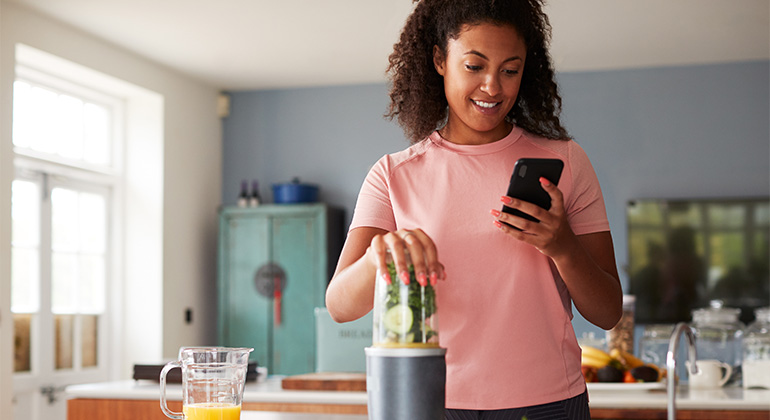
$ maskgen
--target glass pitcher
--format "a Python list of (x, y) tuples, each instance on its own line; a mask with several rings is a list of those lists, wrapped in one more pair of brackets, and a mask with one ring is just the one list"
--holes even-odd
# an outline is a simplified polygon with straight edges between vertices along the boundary
[(378, 270), (376, 278), (373, 317), (373, 347), (384, 347), (435, 348), (439, 347), (437, 303), (436, 305), (436, 285), (431, 285), (429, 281), (426, 286), (422, 286), (418, 283), (410, 256), (406, 253), (410, 281), (408, 285), (404, 284), (397, 272), (391, 255), (388, 251), (386, 258), (390, 282), (385, 275)]
[[(253, 348), (200, 347), (180, 348), (179, 359), (166, 364), (160, 374), (161, 409), (166, 416), (173, 419), (188, 420), (239, 420), (248, 364), (248, 357)], [(168, 407), (166, 397), (166, 376), (172, 368), (182, 368), (183, 413), (172, 412)]]

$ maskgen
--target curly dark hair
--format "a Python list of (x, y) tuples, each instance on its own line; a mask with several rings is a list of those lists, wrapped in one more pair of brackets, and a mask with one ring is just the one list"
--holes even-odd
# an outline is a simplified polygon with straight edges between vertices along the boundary
[(391, 81), (389, 109), (385, 116), (393, 120), (395, 116), (412, 143), (419, 141), (436, 129), (446, 120), (448, 103), (444, 91), (443, 77), (434, 68), (433, 53), (435, 45), (445, 57), (449, 39), (457, 39), (464, 26), (491, 23), (498, 25), (512, 25), (524, 39), (527, 50), (525, 65), (518, 97), (506, 119), (511, 122), (534, 134), (553, 139), (568, 139), (569, 135), (559, 119), (562, 102), (555, 79), (550, 56), (547, 49), (551, 33), (551, 27), (547, 16), (543, 11), (543, 0), (414, 0), (418, 3), (408, 19), (390, 57), (387, 72)]

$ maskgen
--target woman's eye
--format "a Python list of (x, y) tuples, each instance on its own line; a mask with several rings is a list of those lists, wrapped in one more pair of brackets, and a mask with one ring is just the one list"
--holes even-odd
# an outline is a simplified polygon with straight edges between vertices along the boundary
[(467, 70), (472, 71), (478, 71), (482, 69), (482, 67), (480, 66), (468, 64), (466, 64), (465, 67)]
[(502, 71), (507, 75), (510, 76), (514, 76), (519, 74), (519, 70), (515, 70), (507, 69)]

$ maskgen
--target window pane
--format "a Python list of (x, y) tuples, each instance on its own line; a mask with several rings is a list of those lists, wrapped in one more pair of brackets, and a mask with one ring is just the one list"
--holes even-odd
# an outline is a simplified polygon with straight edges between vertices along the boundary
[(39, 204), (41, 195), (40, 189), (36, 183), (28, 181), (14, 180), (12, 184), (12, 245), (18, 246), (35, 247), (39, 245), (40, 235), (39, 225), (40, 215), (40, 208)]
[(82, 354), (82, 367), (96, 367), (98, 360), (98, 348), (97, 344), (98, 340), (98, 321), (99, 317), (96, 315), (81, 315), (81, 332)]
[(39, 253), (38, 249), (31, 249), (12, 247), (11, 274), (11, 311), (15, 313), (33, 313), (39, 311), (39, 288), (40, 282), (39, 259)]
[(742, 228), (746, 222), (745, 211), (745, 206), (741, 204), (731, 205), (724, 204), (716, 205), (716, 204), (708, 207), (709, 220), (712, 228)]
[(100, 256), (88, 255), (84, 255), (79, 258), (80, 263), (79, 270), (79, 283), (78, 287), (79, 291), (78, 309), (80, 313), (98, 314), (103, 312), (105, 308), (105, 292), (104, 287), (105, 269), (104, 258)]
[(58, 134), (59, 138), (57, 142), (57, 154), (61, 156), (73, 159), (82, 159), (83, 155), (83, 101), (77, 98), (67, 95), (59, 95), (57, 103), (58, 110), (57, 115)]
[(32, 88), (31, 95), (32, 104), (29, 110), (34, 115), (30, 117), (32, 128), (30, 133), (31, 149), (46, 153), (55, 153), (56, 149), (56, 124), (53, 122), (57, 121), (57, 103), (58, 93), (37, 86)]
[(13, 103), (13, 143), (15, 146), (27, 148), (31, 147), (32, 137), (32, 132), (34, 125), (32, 118), (35, 115), (33, 111), (33, 104), (31, 100), (31, 92), (32, 88), (28, 83), (17, 81), (14, 82)]
[(767, 226), (770, 222), (770, 205), (764, 204), (759, 204), (754, 208), (755, 216), (755, 223), (759, 226)]
[(51, 281), (52, 285), (51, 296), (52, 301), (51, 306), (53, 312), (59, 314), (72, 313), (76, 313), (77, 309), (78, 281), (78, 267), (76, 254), (70, 253), (59, 253), (55, 252), (52, 256), (52, 262)]
[(55, 313), (103, 313), (105, 306), (105, 287), (106, 267), (105, 256), (107, 239), (106, 214), (106, 200), (104, 196), (92, 193), (78, 192), (62, 188), (55, 188), (52, 193), (52, 240), (53, 244), (52, 259), (52, 307)]
[(55, 325), (55, 369), (73, 369), (73, 346), (74, 324), (74, 315), (57, 315), (54, 317)]
[(86, 101), (82, 98), (52, 90), (42, 86), (17, 80), (14, 84), (13, 141), (15, 146), (100, 166), (108, 166), (112, 165), (113, 120), (113, 108)]
[(14, 372), (27, 372), (31, 371), (31, 328), (33, 315), (29, 314), (13, 314), (14, 326)]
[(662, 226), (663, 216), (660, 210), (661, 207), (656, 203), (635, 202), (628, 205), (628, 223), (631, 225), (639, 225)]
[(690, 203), (683, 202), (681, 203), (670, 203), (669, 210), (669, 216), (670, 224), (677, 227), (688, 226), (694, 228), (702, 226), (702, 217), (701, 210), (702, 206)]
[(60, 188), (54, 188), (51, 193), (52, 217), (52, 248), (57, 251), (77, 251), (79, 247), (79, 241), (78, 228), (79, 224), (78, 205), (78, 196), (77, 192), (71, 190)]
[(106, 208), (105, 197), (100, 195), (87, 193), (80, 193), (80, 200), (79, 207), (80, 213), (79, 217), (80, 221), (80, 244), (79, 249), (84, 252), (102, 254), (105, 252), (106, 238)]
[(39, 294), (40, 276), (39, 265), (40, 261), (39, 246), (40, 237), (39, 210), (40, 191), (38, 185), (30, 181), (14, 180), (12, 184), (12, 240), (11, 273), (11, 311), (19, 313), (31, 313), (39, 311)]
[(84, 123), (85, 131), (84, 145), (85, 143), (85, 153), (83, 157), (86, 162), (102, 165), (107, 165), (111, 164), (111, 124), (109, 111), (107, 108), (91, 103), (85, 105)]

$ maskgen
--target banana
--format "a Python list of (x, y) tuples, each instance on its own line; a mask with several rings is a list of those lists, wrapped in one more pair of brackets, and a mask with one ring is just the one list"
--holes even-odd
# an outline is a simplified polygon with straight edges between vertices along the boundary
[(581, 365), (595, 368), (600, 369), (608, 365), (610, 361), (598, 359), (583, 355), (581, 358)]
[(611, 358), (610, 354), (600, 349), (594, 347), (588, 346), (581, 346), (582, 351), (582, 355), (588, 356), (597, 359), (609, 361)]
[(611, 356), (607, 353), (599, 349), (593, 347), (587, 346), (582, 346), (581, 364), (592, 367), (601, 368), (608, 365), (613, 360)]
[(610, 352), (610, 356), (618, 361), (629, 370), (637, 367), (642, 366), (646, 363), (632, 354), (624, 350), (617, 348), (613, 348)]

